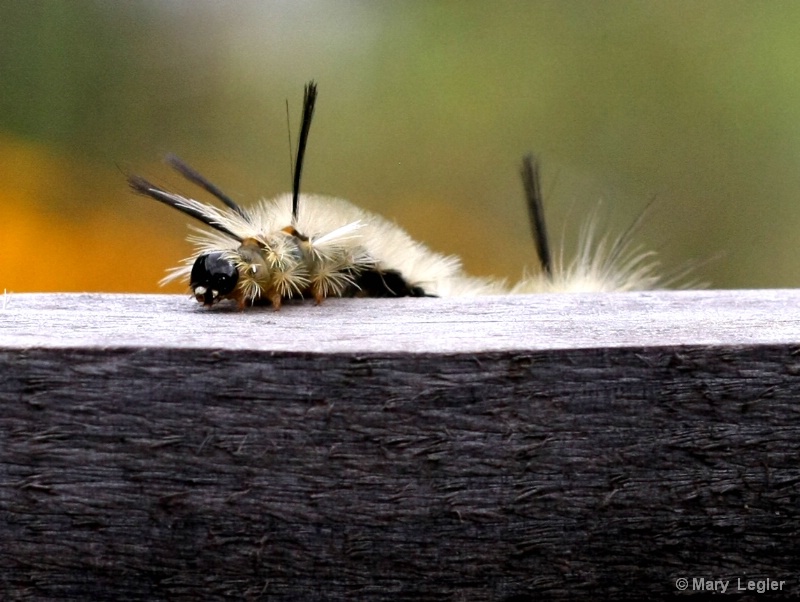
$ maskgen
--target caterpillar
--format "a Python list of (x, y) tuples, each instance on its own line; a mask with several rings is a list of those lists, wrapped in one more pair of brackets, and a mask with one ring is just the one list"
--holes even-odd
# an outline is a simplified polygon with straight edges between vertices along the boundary
[(174, 208), (207, 226), (211, 230), (196, 228), (190, 238), (196, 253), (168, 272), (162, 283), (185, 278), (195, 299), (206, 307), (231, 299), (242, 309), (257, 303), (270, 303), (276, 310), (289, 299), (314, 299), (318, 304), (328, 297), (404, 297), (463, 296), (571, 291), (607, 291), (655, 288), (661, 282), (653, 256), (630, 243), (638, 222), (616, 239), (596, 238), (592, 224), (585, 229), (578, 255), (570, 262), (552, 254), (546, 232), (538, 163), (531, 154), (523, 158), (522, 177), (540, 268), (539, 274), (524, 277), (511, 288), (502, 280), (467, 275), (458, 257), (437, 253), (392, 222), (341, 199), (300, 193), (303, 160), (317, 97), (317, 85), (312, 81), (305, 85), (301, 125), (294, 165), (292, 192), (244, 209), (210, 181), (173, 154), (167, 157), (167, 163), (189, 181), (216, 197), (225, 207), (220, 208), (168, 191), (135, 174), (127, 179), (133, 191)]

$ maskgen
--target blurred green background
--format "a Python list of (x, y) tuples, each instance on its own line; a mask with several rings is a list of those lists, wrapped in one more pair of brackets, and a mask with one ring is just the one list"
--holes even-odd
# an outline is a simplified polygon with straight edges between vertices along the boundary
[(342, 197), (389, 217), (438, 251), (461, 255), (469, 272), (515, 278), (535, 264), (518, 172), (522, 154), (532, 150), (541, 157), (551, 237), (572, 248), (583, 220), (599, 203), (605, 226), (617, 233), (634, 219), (654, 195), (658, 200), (638, 239), (657, 251), (669, 271), (697, 260), (694, 277), (719, 288), (800, 286), (800, 251), (795, 243), (800, 226), (800, 2), (677, 0), (648, 1), (374, 0), (259, 1), (161, 0), (118, 2), (80, 0), (2, 0), (0, 10), (0, 288), (12, 291), (156, 291), (163, 272), (188, 254), (187, 218), (126, 190), (125, 173), (137, 173), (187, 193), (195, 191), (160, 163), (166, 153), (175, 152), (244, 204), (291, 189), (285, 102), (288, 98), (296, 132), (304, 82), (316, 78), (320, 91), (303, 180), (303, 190)]

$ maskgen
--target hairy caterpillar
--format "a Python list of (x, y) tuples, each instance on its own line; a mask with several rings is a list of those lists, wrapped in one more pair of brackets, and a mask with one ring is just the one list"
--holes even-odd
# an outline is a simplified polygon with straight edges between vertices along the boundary
[(227, 208), (218, 208), (165, 190), (136, 175), (128, 179), (133, 190), (179, 210), (210, 227), (212, 231), (196, 229), (191, 238), (197, 253), (169, 272), (164, 281), (188, 277), (192, 295), (206, 307), (230, 298), (241, 308), (260, 302), (269, 302), (277, 310), (286, 299), (312, 298), (318, 303), (327, 297), (371, 296), (382, 297), (461, 296), (510, 293), (629, 290), (656, 287), (659, 282), (651, 255), (631, 246), (630, 239), (637, 223), (613, 241), (603, 238), (596, 240), (591, 226), (584, 233), (584, 242), (575, 260), (565, 264), (562, 253), (554, 259), (547, 238), (537, 164), (532, 156), (524, 158), (522, 174), (538, 256), (542, 269), (539, 275), (526, 277), (509, 289), (503, 281), (469, 276), (463, 270), (458, 257), (442, 255), (417, 242), (395, 224), (340, 199), (299, 193), (304, 153), (317, 94), (314, 81), (305, 86), (302, 121), (293, 175), (293, 193), (263, 201), (245, 210), (204, 177), (176, 157), (170, 156), (166, 161), (182, 175), (220, 200)]

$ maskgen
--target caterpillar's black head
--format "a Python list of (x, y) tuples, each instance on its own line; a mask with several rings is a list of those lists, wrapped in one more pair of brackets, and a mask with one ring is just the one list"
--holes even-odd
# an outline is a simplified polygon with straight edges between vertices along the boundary
[(191, 271), (190, 286), (197, 301), (209, 306), (233, 292), (238, 282), (239, 276), (237, 268), (230, 260), (226, 259), (223, 253), (214, 252), (200, 255), (196, 260)]

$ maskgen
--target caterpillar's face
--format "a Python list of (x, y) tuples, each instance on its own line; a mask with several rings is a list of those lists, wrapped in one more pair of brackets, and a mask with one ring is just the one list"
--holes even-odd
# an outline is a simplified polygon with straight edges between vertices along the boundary
[(239, 280), (239, 272), (235, 265), (221, 253), (205, 253), (197, 257), (191, 270), (190, 287), (197, 300), (205, 305), (209, 306), (233, 293)]

